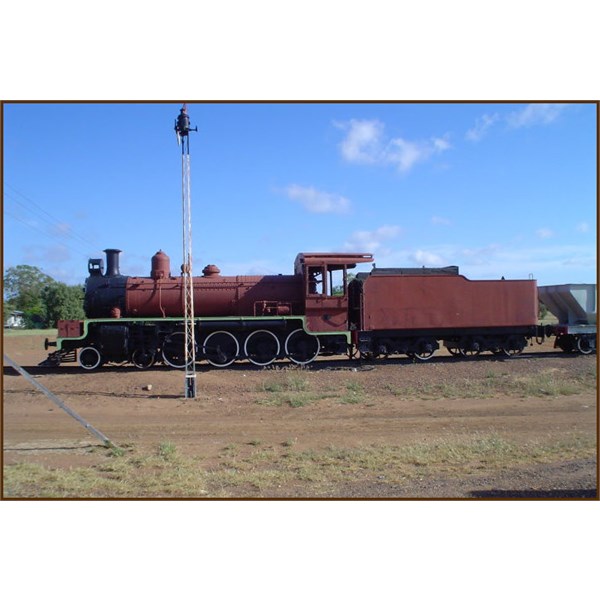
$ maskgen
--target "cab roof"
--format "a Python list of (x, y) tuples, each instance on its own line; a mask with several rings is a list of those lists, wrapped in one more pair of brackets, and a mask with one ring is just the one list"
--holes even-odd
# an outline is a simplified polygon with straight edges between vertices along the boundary
[(353, 268), (359, 263), (364, 263), (373, 262), (373, 255), (365, 253), (299, 253), (295, 259), (294, 268), (296, 274), (301, 273), (303, 265), (310, 266), (337, 265), (341, 268), (345, 266), (348, 268)]

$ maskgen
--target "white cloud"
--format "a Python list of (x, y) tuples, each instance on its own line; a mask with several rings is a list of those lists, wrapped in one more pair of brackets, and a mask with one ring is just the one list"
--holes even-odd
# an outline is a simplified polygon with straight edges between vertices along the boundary
[(576, 230), (581, 233), (587, 233), (589, 230), (589, 224), (586, 222), (581, 222), (576, 226)]
[(465, 136), (468, 141), (479, 142), (488, 132), (491, 127), (498, 121), (500, 117), (498, 113), (490, 114), (485, 114), (477, 118), (474, 128), (468, 130)]
[(441, 152), (447, 150), (451, 148), (451, 145), (448, 140), (446, 136), (442, 138), (432, 138), (432, 142), (435, 149), (436, 150)]
[(389, 240), (396, 238), (403, 230), (398, 226), (384, 225), (373, 231), (358, 231), (353, 233), (343, 246), (343, 250), (347, 252), (361, 252), (374, 253), (377, 251), (384, 253), (387, 251), (383, 248), (383, 243)]
[(342, 157), (348, 162), (358, 164), (395, 165), (401, 173), (407, 173), (419, 162), (423, 162), (432, 156), (452, 148), (447, 136), (414, 141), (408, 140), (400, 137), (388, 138), (385, 134), (385, 125), (377, 120), (359, 120), (353, 119), (347, 122), (334, 124), (339, 128), (347, 132), (339, 147)]
[(417, 250), (409, 255), (409, 259), (414, 263), (420, 266), (442, 266), (444, 263), (444, 259), (439, 255), (429, 251), (423, 250)]
[(520, 110), (510, 113), (506, 118), (507, 123), (514, 128), (528, 127), (536, 125), (546, 125), (555, 121), (562, 112), (569, 105), (565, 104), (535, 103), (537, 104), (530, 104)]
[(284, 190), (288, 198), (300, 204), (307, 210), (314, 213), (332, 213), (341, 214), (349, 212), (351, 205), (351, 201), (343, 196), (322, 191), (312, 187), (305, 187), (295, 184), (291, 184)]
[(526, 279), (531, 275), (538, 280), (539, 285), (549, 285), (574, 281), (595, 282), (597, 261), (595, 244), (565, 246), (548, 244), (533, 246), (520, 246), (513, 243), (509, 245), (492, 244), (482, 247), (462, 247), (452, 244), (444, 244), (425, 246), (418, 249), (394, 251), (383, 256), (379, 253), (375, 256), (378, 267), (398, 267), (410, 265), (434, 267), (457, 265), (461, 274), (470, 279), (498, 279), (503, 276), (509, 279)]
[(381, 161), (382, 149), (382, 144), (384, 125), (380, 121), (374, 120), (369, 121), (353, 119), (346, 123), (336, 123), (337, 126), (348, 131), (347, 135), (341, 143), (340, 148), (343, 158), (349, 162), (367, 164)]
[(43, 264), (50, 263), (59, 264), (67, 261), (72, 258), (71, 252), (68, 247), (62, 244), (40, 245), (31, 244), (22, 247), (25, 263), (39, 263)]
[(533, 103), (527, 105), (520, 109), (510, 112), (508, 115), (502, 116), (498, 113), (484, 114), (477, 118), (473, 127), (466, 132), (465, 137), (468, 141), (474, 142), (478, 142), (484, 138), (497, 123), (502, 122), (510, 127), (514, 129), (539, 125), (547, 125), (555, 121), (564, 110), (569, 106), (568, 104), (548, 103)]
[(546, 239), (550, 238), (554, 236), (554, 232), (551, 229), (547, 228), (541, 228), (536, 231), (537, 238), (538, 237), (541, 239)]
[(452, 221), (449, 219), (439, 216), (435, 215), (431, 217), (431, 222), (433, 225), (450, 226), (452, 225)]
[(51, 235), (70, 237), (72, 234), (72, 226), (68, 223), (64, 222), (60, 222), (51, 226), (50, 231)]

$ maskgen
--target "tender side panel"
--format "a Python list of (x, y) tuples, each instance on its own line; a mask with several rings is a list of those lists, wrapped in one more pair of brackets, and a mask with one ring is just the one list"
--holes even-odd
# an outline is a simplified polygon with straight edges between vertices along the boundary
[(462, 276), (379, 276), (367, 278), (363, 285), (362, 312), (364, 330), (384, 330), (407, 329), (414, 330), (528, 326), (536, 324), (538, 307), (536, 282), (532, 280), (471, 281)]

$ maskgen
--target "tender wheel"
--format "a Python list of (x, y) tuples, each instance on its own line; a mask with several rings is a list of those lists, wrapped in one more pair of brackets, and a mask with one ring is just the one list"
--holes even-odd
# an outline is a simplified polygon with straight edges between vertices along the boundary
[(506, 357), (513, 357), (521, 354), (526, 346), (526, 339), (518, 336), (512, 336), (507, 338), (502, 345), (502, 351)]
[(462, 353), (460, 349), (456, 347), (447, 347), (448, 352), (453, 356), (457, 357), (462, 356)]
[(275, 361), (280, 351), (280, 342), (275, 334), (267, 330), (259, 330), (251, 333), (247, 338), (244, 344), (244, 353), (250, 362), (258, 366), (265, 366), (270, 364)]
[(84, 348), (79, 351), (78, 361), (80, 366), (84, 369), (89, 370), (93, 370), (99, 367), (102, 363), (102, 358), (100, 352), (95, 348), (90, 346)]
[(468, 343), (469, 344), (459, 349), (460, 355), (464, 357), (470, 358), (478, 356), (481, 352), (481, 343), (476, 340)]
[(237, 359), (239, 352), (239, 344), (234, 335), (226, 331), (217, 331), (208, 335), (204, 342), (203, 348), (204, 356), (211, 365), (218, 367), (225, 367), (230, 365)]
[(421, 361), (426, 361), (430, 359), (434, 354), (437, 348), (437, 344), (434, 340), (424, 339), (419, 341), (417, 347), (418, 348), (417, 352), (412, 352), (408, 355), (412, 358), (417, 359)]
[(423, 350), (419, 352), (415, 353), (411, 353), (411, 358), (415, 358), (421, 361), (426, 361), (430, 359), (434, 354), (435, 353), (435, 349), (430, 349), (428, 350)]
[(577, 348), (581, 353), (586, 355), (592, 353), (594, 349), (591, 343), (589, 338), (585, 337), (580, 337), (577, 341)]
[(466, 357), (475, 357), (479, 355), (481, 350), (477, 349), (470, 349), (460, 348), (459, 351), (461, 356)]
[(137, 368), (142, 369), (146, 369), (150, 367), (154, 364), (155, 360), (155, 351), (136, 349), (132, 354), (131, 361)]
[(319, 339), (315, 336), (308, 335), (302, 328), (291, 332), (286, 339), (284, 349), (287, 357), (296, 364), (303, 365), (310, 363), (316, 358), (320, 350), (320, 344)]
[(166, 337), (162, 345), (162, 357), (164, 362), (168, 365), (174, 368), (181, 369), (185, 367), (185, 332), (175, 332)]
[(512, 348), (508, 347), (502, 349), (503, 352), (506, 356), (511, 357), (516, 356), (521, 354), (523, 350), (523, 348)]

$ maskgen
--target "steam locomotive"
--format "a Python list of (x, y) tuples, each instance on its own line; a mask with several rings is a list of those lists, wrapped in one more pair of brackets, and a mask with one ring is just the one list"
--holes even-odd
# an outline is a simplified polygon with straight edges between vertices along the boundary
[[(200, 277), (193, 277), (193, 291), (196, 358), (222, 368), (245, 359), (258, 366), (266, 366), (282, 358), (304, 366), (322, 355), (344, 355), (366, 357), (406, 355), (416, 360), (427, 361), (442, 344), (454, 355), (469, 356), (488, 351), (510, 356), (520, 353), (532, 338), (541, 336), (538, 321), (538, 291), (535, 280), (500, 280), (472, 281), (459, 274), (458, 267), (426, 268), (372, 269), (349, 279), (348, 272), (359, 264), (374, 262), (372, 254), (350, 253), (301, 253), (296, 257), (293, 275), (223, 276), (215, 265), (206, 265)], [(172, 276), (169, 257), (160, 250), (151, 259), (150, 277), (131, 277), (120, 274), (118, 249), (106, 249), (106, 270), (103, 258), (89, 259), (85, 289), (85, 320), (59, 321), (57, 342), (46, 341), (46, 347), (57, 346), (44, 363), (53, 365), (77, 361), (82, 368), (90, 371), (107, 363), (132, 364), (143, 370), (160, 361), (173, 368), (185, 368), (184, 290), (182, 276)]]

